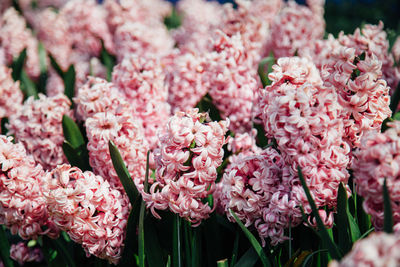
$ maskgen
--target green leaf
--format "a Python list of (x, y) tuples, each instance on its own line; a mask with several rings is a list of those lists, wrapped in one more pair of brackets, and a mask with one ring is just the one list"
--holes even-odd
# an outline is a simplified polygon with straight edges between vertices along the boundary
[(125, 192), (126, 192), (131, 203), (132, 207), (135, 207), (139, 197), (139, 193), (131, 177), (121, 156), (117, 148), (114, 143), (110, 140), (109, 143), (109, 150), (113, 165), (116, 172), (124, 188)]
[(400, 81), (396, 88), (392, 96), (391, 95), (390, 108), (392, 112), (392, 116), (395, 115), (396, 110), (400, 100)]
[(134, 256), (135, 246), (137, 243), (137, 239), (136, 235), (138, 216), (136, 215), (140, 212), (138, 212), (138, 206), (140, 205), (136, 205), (136, 209), (133, 207), (129, 215), (126, 231), (125, 245), (120, 262), (119, 262), (118, 266), (136, 266), (136, 262)]
[(236, 263), (237, 258), (238, 254), (238, 250), (239, 242), (240, 232), (238, 231), (236, 231), (235, 239), (234, 243), (233, 250), (232, 254), (230, 267), (233, 267)]
[(185, 256), (186, 266), (191, 266), (191, 249), (193, 236), (192, 231), (191, 223), (188, 221), (184, 221), (184, 235), (185, 247), (184, 245), (185, 252)]
[[(145, 248), (144, 227), (144, 221), (146, 205), (145, 201), (142, 199), (141, 203), (139, 219), (139, 224), (138, 235), (139, 233), (138, 240), (138, 244), (139, 252), (138, 250), (139, 262), (139, 266), (141, 267), (145, 267)], [(144, 186), (144, 191), (146, 192), (148, 191), (148, 187), (149, 167), (149, 155), (150, 151), (147, 152), (146, 165), (145, 179)]]
[(228, 260), (226, 259), (221, 260), (217, 261), (217, 267), (227, 267), (229, 266), (228, 264)]
[(304, 261), (302, 265), (302, 267), (304, 267), (308, 266), (308, 262), (311, 260), (314, 255), (325, 252), (329, 252), (328, 251), (327, 249), (321, 249), (316, 251), (315, 251), (307, 256)]
[(168, 30), (174, 29), (179, 27), (182, 23), (182, 16), (178, 14), (175, 7), (174, 7), (171, 14), (168, 16), (164, 18), (164, 23), (166, 26)]
[(65, 244), (60, 240), (62, 239), (50, 239), (54, 246), (58, 252), (58, 253), (63, 259), (67, 266), (72, 267), (76, 267), (75, 263), (70, 254), (68, 250), (65, 246)]
[(317, 208), (308, 188), (303, 175), (300, 167), (298, 165), (298, 175), (310, 205), (314, 216), (316, 220), (320, 235), (320, 236), (322, 240), (326, 245), (329, 252), (333, 259), (338, 259), (338, 260), (342, 258), (342, 254), (340, 252), (338, 248), (331, 238), (320, 217)]
[(12, 70), (12, 77), (14, 80), (15, 81), (20, 80), (23, 68), (27, 55), (27, 50), (25, 47), (18, 57), (14, 59), (11, 66)]
[(155, 229), (155, 226), (152, 220), (147, 217), (144, 229), (145, 239), (145, 247), (146, 259), (149, 266), (149, 267), (153, 267), (164, 266), (164, 261), (162, 252), (163, 250), (160, 244), (159, 237)]
[(240, 259), (235, 266), (236, 267), (253, 267), (257, 262), (259, 258), (257, 253), (254, 248), (255, 247), (250, 247)]
[(173, 233), (173, 252), (172, 263), (173, 267), (179, 267), (183, 266), (182, 264), (182, 260), (181, 249), (182, 251), (181, 244), (181, 219), (178, 214), (174, 214)]
[(233, 217), (240, 227), (252, 245), (254, 249), (257, 253), (264, 267), (268, 266), (272, 266), (271, 265), (263, 250), (261, 246), (257, 240), (251, 232), (247, 229), (236, 215), (234, 211), (230, 209), (230, 212)]
[[(268, 77), (268, 75), (272, 70), (272, 66), (275, 60), (273, 56), (268, 56), (270, 57), (266, 57), (261, 60), (258, 66), (258, 74), (262, 83), (263, 87), (264, 87), (271, 84), (271, 82)], [(265, 67), (268, 63), (268, 70), (269, 71), (265, 72)]]
[(85, 144), (84, 138), (78, 126), (73, 119), (66, 115), (63, 115), (62, 119), (62, 123), (63, 133), (66, 141), (75, 149)]
[(75, 84), (76, 76), (75, 69), (73, 65), (71, 65), (68, 69), (66, 73), (64, 74), (63, 78), (65, 89), (64, 93), (72, 102), (72, 98), (74, 97)]
[(53, 68), (62, 79), (64, 78), (64, 73), (63, 71), (54, 58), (50, 53), (49, 56), (51, 65)]
[(47, 58), (47, 54), (45, 49), (42, 43), (40, 42), (39, 41), (38, 49), (40, 68), (40, 74), (37, 86), (38, 88), (38, 92), (43, 93), (45, 93), (46, 89), (46, 85), (48, 76), (47, 71), (47, 61), (46, 63)]
[(338, 235), (338, 243), (340, 248), (344, 254), (351, 250), (352, 244), (352, 240), (350, 230), (350, 226), (348, 218), (348, 211), (347, 207), (348, 207), (347, 193), (343, 183), (339, 184), (337, 199), (337, 220), (336, 220)]
[(193, 231), (193, 235), (191, 249), (192, 252), (191, 257), (191, 266), (194, 267), (199, 267), (201, 266), (200, 262), (201, 252), (201, 236), (199, 232), (200, 232), (201, 228), (194, 228)]
[(102, 48), (100, 56), (102, 62), (106, 68), (106, 75), (107, 81), (111, 81), (112, 77), (112, 72), (115, 65), (116, 60), (115, 56), (110, 54), (106, 49), (104, 45), (104, 43), (102, 40)]
[(349, 222), (350, 229), (351, 235), (351, 239), (353, 244), (359, 239), (361, 235), (359, 227), (356, 222), (355, 218), (351, 215), (350, 211), (347, 208), (347, 214)]
[(383, 187), (384, 211), (384, 223), (383, 230), (387, 233), (393, 233), (393, 218), (391, 204), (390, 195), (387, 186), (387, 181), (385, 177)]
[(5, 267), (12, 267), (14, 266), (13, 262), (10, 257), (10, 245), (7, 238), (5, 231), (1, 225), (0, 227), (0, 255), (2, 260)]
[(21, 82), (20, 87), (26, 99), (27, 98), (31, 96), (32, 96), (36, 99), (38, 99), (38, 95), (36, 87), (33, 81), (28, 77), (27, 73), (23, 70), (22, 71), (20, 77)]

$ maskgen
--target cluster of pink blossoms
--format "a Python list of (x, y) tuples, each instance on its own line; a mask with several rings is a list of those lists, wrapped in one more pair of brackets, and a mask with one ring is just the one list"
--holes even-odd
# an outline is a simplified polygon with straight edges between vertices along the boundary
[(124, 95), (127, 102), (135, 108), (133, 115), (141, 119), (143, 125), (146, 138), (152, 149), (157, 146), (157, 132), (163, 129), (163, 126), (170, 116), (170, 107), (167, 102), (168, 96), (168, 87), (164, 84), (165, 74), (162, 69), (161, 62), (155, 58), (151, 57), (145, 58), (137, 56), (127, 57), (120, 63), (114, 67), (112, 78), (113, 83), (117, 86)]
[(0, 164), (1, 168), (0, 173), (0, 224), (9, 228), (12, 234), (17, 234), (24, 239), (35, 239), (40, 235), (47, 235), (53, 238), (57, 237), (59, 232), (58, 228), (50, 218), (46, 208), (46, 201), (41, 191), (42, 181), (45, 174), (41, 166), (36, 164), (32, 157), (27, 154), (21, 143), (15, 144), (12, 141), (12, 137), (7, 137), (0, 134)]
[(143, 198), (155, 217), (160, 218), (155, 209), (164, 210), (168, 208), (173, 212), (193, 223), (194, 226), (199, 225), (202, 220), (207, 218), (214, 209), (206, 202), (202, 201), (215, 191), (215, 183), (217, 176), (217, 167), (221, 165), (223, 156), (223, 151), (222, 146), (226, 143), (225, 136), (227, 130), (228, 122), (224, 121), (216, 122), (204, 122), (208, 119), (206, 113), (198, 113), (198, 109), (193, 109), (186, 112), (178, 112), (168, 121), (166, 134), (160, 135), (160, 147), (155, 150), (154, 154), (156, 166), (156, 180), (152, 185), (148, 193), (143, 194)]
[(19, 87), (19, 82), (14, 82), (11, 75), (11, 69), (7, 68), (8, 67), (0, 65), (0, 97), (1, 95), (0, 102), (0, 118), (8, 117), (13, 114), (17, 112), (18, 108), (22, 105), (23, 95)]
[(381, 230), (383, 226), (384, 217), (383, 212), (383, 187), (384, 179), (387, 178), (387, 185), (391, 199), (392, 210), (393, 214), (394, 226), (395, 230), (400, 230), (400, 208), (399, 203), (400, 171), (399, 167), (400, 161), (400, 122), (396, 121), (387, 124), (391, 127), (383, 133), (375, 132), (371, 132), (367, 134), (362, 138), (360, 148), (354, 152), (354, 159), (352, 167), (354, 171), (354, 178), (357, 188), (357, 193), (364, 198), (363, 206), (366, 212), (371, 215), (372, 222), (376, 229)]
[(36, 247), (37, 248), (29, 248), (24, 242), (20, 242), (16, 244), (12, 244), (10, 250), (10, 258), (11, 258), (19, 263), (18, 264), (22, 266), (26, 263), (33, 262), (41, 262), (44, 258), (43, 254), (40, 248)]
[(79, 118), (85, 121), (86, 130), (88, 139), (89, 162), (94, 172), (108, 180), (112, 186), (117, 188), (122, 189), (119, 179), (114, 169), (109, 152), (108, 143), (111, 139), (118, 148), (124, 161), (127, 164), (128, 170), (137, 186), (143, 189), (143, 185), (146, 162), (146, 153), (148, 149), (148, 145), (144, 138), (141, 122), (133, 117), (133, 111), (123, 96), (113, 84), (99, 78), (90, 78), (88, 82), (79, 90), (77, 96), (73, 99), (77, 106), (77, 113)]
[(400, 264), (400, 257), (398, 252), (400, 248), (400, 238), (398, 234), (389, 234), (382, 232), (377, 233), (373, 233), (366, 238), (359, 241), (355, 243), (350, 253), (349, 253), (339, 262), (335, 261), (331, 261), (327, 267), (357, 267), (372, 266), (376, 267), (399, 266)]
[(119, 190), (112, 188), (109, 183), (100, 176), (98, 176), (89, 171), (83, 172), (78, 168), (67, 165), (59, 165), (53, 171), (47, 173), (45, 179), (45, 184), (43, 187), (43, 194), (46, 200), (47, 209), (54, 222), (61, 230), (66, 231), (72, 240), (82, 245), (88, 256), (92, 254), (100, 258), (105, 259), (112, 263), (116, 264), (121, 256), (129, 211), (129, 206), (126, 199)]
[(14, 135), (17, 141), (22, 143), (30, 154), (32, 154), (36, 162), (41, 164), (47, 170), (54, 168), (58, 165), (67, 162), (62, 149), (62, 145), (64, 138), (62, 127), (62, 122), (63, 114), (73, 118), (73, 113), (70, 109), (71, 102), (65, 95), (61, 94), (51, 97), (40, 94), (37, 100), (32, 97), (28, 98), (23, 105), (17, 112), (9, 117), (9, 122), (8, 126), (10, 133)]

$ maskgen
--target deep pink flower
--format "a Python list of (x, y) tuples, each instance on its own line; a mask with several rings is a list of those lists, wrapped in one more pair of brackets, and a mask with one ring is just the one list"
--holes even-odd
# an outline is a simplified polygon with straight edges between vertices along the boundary
[(10, 258), (18, 262), (18, 264), (22, 266), (26, 263), (31, 262), (41, 262), (44, 258), (43, 254), (40, 248), (38, 247), (34, 248), (30, 248), (24, 243), (26, 242), (20, 242), (16, 244), (12, 244), (10, 250)]
[(376, 267), (399, 266), (400, 264), (400, 257), (398, 252), (400, 248), (400, 238), (398, 234), (389, 234), (382, 232), (370, 234), (367, 238), (359, 240), (354, 244), (352, 249), (345, 257), (341, 259), (340, 263), (336, 261), (332, 261), (329, 263), (329, 267), (357, 267), (372, 266)]
[(9, 117), (10, 115), (15, 114), (22, 104), (23, 99), (23, 95), (19, 87), (19, 82), (14, 82), (11, 75), (12, 70), (6, 67), (7, 66), (0, 65), (0, 119), (5, 117)]
[(125, 96), (128, 103), (135, 108), (134, 115), (142, 120), (146, 138), (152, 149), (157, 146), (157, 132), (164, 129), (166, 122), (170, 116), (170, 106), (167, 102), (168, 96), (168, 88), (164, 82), (165, 76), (160, 61), (153, 57), (149, 58), (139, 57), (133, 55), (124, 59), (121, 63), (114, 67), (112, 78), (113, 82)]
[(41, 166), (36, 164), (34, 160), (31, 156), (27, 155), (25, 149), (21, 143), (14, 144), (11, 137), (0, 135), (0, 164), (1, 168), (0, 173), (0, 224), (9, 228), (12, 234), (17, 234), (24, 239), (36, 239), (40, 235), (47, 235), (52, 238), (58, 237), (59, 230), (54, 223), (49, 219), (46, 207), (46, 203), (41, 190), (41, 182), (45, 174)]
[(27, 60), (25, 64), (26, 70), (28, 75), (32, 78), (37, 78), (40, 73), (40, 68), (38, 52), (38, 41), (34, 37), (31, 31), (27, 27), (24, 18), (20, 16), (14, 8), (11, 7), (4, 12), (0, 18), (0, 47), (4, 49), (7, 66), (11, 64), (14, 58), (17, 58), (20, 54), (26, 47), (27, 51)]
[(372, 131), (365, 134), (361, 141), (361, 145), (359, 149), (354, 152), (354, 159), (352, 167), (354, 171), (354, 178), (357, 188), (357, 193), (364, 198), (363, 206), (366, 212), (371, 215), (373, 224), (377, 230), (382, 230), (384, 218), (383, 209), (383, 187), (384, 179), (387, 178), (387, 185), (391, 199), (393, 218), (396, 230), (400, 230), (400, 208), (399, 204), (400, 198), (399, 190), (400, 186), (400, 142), (400, 121), (389, 122), (388, 124), (391, 127), (383, 133)]
[(203, 203), (203, 199), (214, 192), (215, 186), (215, 181), (217, 177), (217, 167), (222, 164), (223, 152), (222, 146), (226, 143), (225, 134), (227, 130), (227, 122), (225, 121), (204, 123), (203, 121), (208, 119), (208, 113), (198, 113), (198, 109), (192, 109), (185, 112), (177, 112), (168, 122), (166, 132), (160, 136), (160, 148), (156, 149), (154, 153), (156, 165), (156, 180), (150, 189), (148, 194), (144, 194), (143, 197), (154, 216), (160, 218), (155, 209), (164, 210), (168, 208), (173, 212), (193, 223), (194, 226), (200, 224), (202, 220), (208, 218), (213, 209), (207, 203)]
[(51, 97), (47, 97), (39, 93), (39, 99), (36, 100), (32, 97), (28, 98), (18, 112), (10, 116), (8, 126), (11, 135), (13, 133), (17, 141), (22, 143), (30, 154), (32, 154), (36, 162), (41, 164), (47, 170), (54, 168), (58, 165), (67, 162), (62, 149), (62, 145), (64, 138), (62, 127), (62, 119), (63, 115), (67, 115), (73, 118), (73, 114), (70, 108), (71, 102), (65, 95), (61, 94)]
[(121, 256), (129, 211), (129, 203), (127, 197), (118, 190), (112, 188), (108, 182), (104, 180), (101, 176), (97, 176), (89, 171), (83, 172), (78, 168), (63, 164), (59, 166), (47, 174), (43, 191), (47, 204), (47, 208), (51, 217), (55, 223), (61, 230), (66, 231), (72, 240), (82, 245), (88, 257), (92, 254), (100, 258), (105, 259), (112, 263), (116, 264)]

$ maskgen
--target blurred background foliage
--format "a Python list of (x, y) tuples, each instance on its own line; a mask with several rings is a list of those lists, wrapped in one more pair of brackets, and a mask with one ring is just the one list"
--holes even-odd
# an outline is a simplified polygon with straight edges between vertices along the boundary
[[(384, 23), (386, 31), (388, 32), (388, 37), (391, 44), (394, 42), (396, 36), (400, 34), (400, 0), (326, 0), (325, 10), (326, 30), (327, 33), (331, 33), (337, 36), (340, 31), (344, 31), (344, 33), (352, 33), (356, 28), (366, 24), (378, 24), (380, 20)], [(221, 3), (233, 2), (233, 0), (218, 0)], [(297, 3), (304, 4), (306, 0), (297, 0)], [(170, 0), (175, 3), (179, 0)]]

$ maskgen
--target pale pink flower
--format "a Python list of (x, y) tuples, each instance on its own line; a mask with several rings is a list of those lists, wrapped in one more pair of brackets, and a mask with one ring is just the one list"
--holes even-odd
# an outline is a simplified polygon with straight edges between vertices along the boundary
[(356, 54), (356, 50), (353, 48), (340, 47), (334, 54), (334, 60), (329, 64), (324, 65), (321, 71), (325, 86), (334, 87), (338, 96), (338, 101), (342, 108), (341, 116), (344, 122), (345, 128), (345, 139), (354, 147), (359, 146), (361, 138), (364, 132), (371, 130), (379, 131), (384, 120), (391, 115), (391, 111), (389, 107), (390, 102), (389, 89), (385, 80), (382, 79), (382, 63), (374, 54)]
[(255, 70), (252, 66), (252, 60), (248, 55), (244, 46), (242, 37), (239, 33), (230, 37), (221, 32), (217, 32), (217, 37), (214, 41), (214, 51), (207, 55), (206, 59), (208, 63), (205, 77), (209, 82), (210, 86), (209, 93), (215, 105), (220, 112), (222, 118), (229, 118), (230, 122), (230, 129), (235, 132), (246, 132), (252, 128), (252, 116), (253, 102), (256, 97), (256, 92), (258, 85), (256, 78)]
[(93, 117), (96, 113), (105, 112), (109, 110), (113, 110), (122, 109), (128, 108), (129, 106), (125, 99), (123, 94), (112, 84), (103, 79), (99, 78), (89, 77), (88, 81), (81, 87), (79, 88), (77, 93), (73, 100), (76, 105), (76, 115), (79, 120), (84, 121), (88, 118)]
[[(328, 206), (335, 207), (337, 191), (340, 181), (346, 184), (349, 175), (346, 169), (350, 162), (350, 147), (342, 137), (344, 133), (344, 126), (340, 116), (342, 107), (337, 103), (337, 95), (334, 89), (320, 85), (320, 80), (313, 74), (316, 70), (308, 60), (293, 59), (283, 59), (278, 61), (278, 66), (274, 66), (274, 72), (270, 76), (274, 78), (272, 85), (260, 90), (261, 96), (260, 104), (266, 137), (275, 139), (278, 148), (290, 168), (292, 175), (297, 176), (297, 166), (301, 167), (306, 181), (318, 207)], [(286, 62), (304, 63), (302, 67), (298, 66), (298, 72), (293, 71), (289, 68), (285, 71)], [(302, 191), (292, 193), (301, 203), (308, 201)]]
[(91, 76), (96, 77), (104, 79), (106, 78), (106, 70), (105, 66), (101, 63), (99, 59), (95, 57), (89, 58), (87, 58), (83, 55), (78, 53), (73, 55), (73, 61), (76, 74), (75, 89), (78, 89), (83, 86), (88, 80), (90, 75)]
[(382, 65), (381, 69), (382, 71), (382, 77), (393, 90), (396, 88), (397, 84), (400, 80), (400, 75), (396, 75), (395, 70), (393, 67), (394, 60), (392, 55), (389, 52), (389, 42), (387, 38), (387, 35), (383, 28), (384, 26), (382, 22), (380, 21), (379, 25), (375, 25), (367, 24), (361, 29), (357, 28), (353, 34), (344, 35), (342, 31), (339, 35), (338, 39), (341, 44), (346, 47), (355, 48), (357, 56), (364, 52), (371, 57), (375, 56), (379, 60)]
[(36, 164), (34, 160), (31, 156), (27, 155), (25, 149), (21, 143), (14, 144), (11, 137), (0, 135), (0, 164), (1, 168), (0, 173), (0, 224), (9, 228), (12, 234), (17, 234), (24, 239), (37, 239), (39, 235), (47, 235), (53, 238), (58, 237), (59, 230), (49, 218), (46, 208), (46, 203), (41, 190), (41, 182), (45, 174), (41, 166)]
[(103, 41), (106, 49), (110, 52), (114, 53), (114, 45), (110, 31), (106, 22), (107, 13), (103, 6), (99, 5), (93, 0), (87, 0), (83, 1), (79, 0), (70, 0), (59, 10), (59, 16), (63, 16), (68, 23), (68, 37), (72, 39), (72, 42), (76, 49), (82, 53), (91, 57), (99, 56), (102, 48), (101, 41)]
[(10, 133), (14, 135), (17, 141), (22, 143), (26, 148), (28, 153), (33, 155), (36, 162), (41, 164), (47, 170), (54, 168), (58, 165), (67, 162), (62, 149), (62, 145), (64, 138), (62, 127), (62, 120), (63, 114), (73, 118), (73, 114), (70, 108), (71, 102), (65, 95), (61, 94), (51, 97), (47, 97), (39, 93), (39, 99), (35, 100), (33, 96), (27, 99), (21, 108), (14, 114), (9, 117), (9, 122), (8, 126)]
[(50, 68), (48, 72), (48, 75), (46, 83), (46, 95), (49, 96), (55, 96), (59, 94), (64, 94), (65, 88), (64, 82), (62, 78), (56, 73), (56, 71), (51, 68)]
[(47, 174), (43, 193), (46, 199), (48, 212), (55, 223), (61, 230), (66, 231), (72, 240), (82, 245), (88, 257), (92, 254), (100, 258), (105, 259), (112, 263), (116, 264), (120, 258), (124, 244), (125, 233), (129, 211), (129, 203), (127, 197), (121, 194), (119, 190), (113, 189), (107, 181), (89, 171), (83, 172), (78, 168), (63, 164), (59, 166)]
[(94, 172), (108, 180), (112, 187), (123, 191), (122, 185), (114, 168), (109, 151), (109, 141), (113, 141), (117, 147), (126, 165), (129, 172), (139, 191), (143, 192), (143, 185), (145, 177), (146, 159), (146, 153), (149, 148), (147, 143), (144, 138), (143, 131), (140, 122), (134, 119), (131, 110), (127, 109), (111, 110), (104, 112), (95, 114), (91, 117), (87, 119), (85, 123), (88, 140), (87, 146), (89, 153), (89, 162)]
[(26, 242), (20, 242), (16, 244), (12, 244), (10, 250), (10, 258), (18, 262), (18, 264), (22, 266), (26, 263), (31, 262), (41, 262), (44, 258), (42, 251), (39, 247), (34, 248), (30, 248), (24, 243)]
[(290, 225), (295, 226), (301, 223), (301, 213), (296, 199), (291, 198), (292, 187), (299, 187), (298, 182), (294, 183), (294, 176), (290, 173), (289, 168), (286, 164), (283, 157), (273, 148), (269, 147), (257, 155), (246, 153), (240, 153), (237, 160), (230, 165), (225, 172), (221, 181), (217, 186), (214, 196), (220, 211), (224, 212), (231, 221), (235, 221), (229, 210), (234, 211), (240, 220), (244, 223), (246, 227), (252, 226), (257, 229), (264, 245), (265, 243), (264, 238), (271, 238), (271, 243), (275, 245), (288, 239), (285, 235), (284, 231)]
[(16, 113), (18, 109), (22, 106), (23, 99), (23, 95), (19, 87), (19, 82), (14, 82), (11, 75), (12, 70), (3, 65), (0, 65), (0, 119), (5, 117), (9, 117), (11, 115)]
[(54, 57), (56, 61), (63, 71), (67, 71), (68, 68), (72, 62), (71, 61), (73, 43), (73, 39), (69, 30), (67, 18), (61, 14), (55, 12), (52, 8), (48, 8), (40, 12), (36, 17), (37, 22), (36, 27), (38, 39), (42, 42), (48, 53)]
[(12, 2), (11, 0), (4, 0), (0, 2), (0, 14), (1, 14), (11, 6)]
[(276, 15), (278, 14), (284, 3), (284, 1), (280, 0), (271, 0), (267, 1), (261, 0), (253, 0), (252, 2), (251, 0), (250, 10), (251, 14), (268, 23), (268, 25), (271, 25)]
[(357, 267), (372, 266), (377, 267), (400, 266), (400, 257), (398, 252), (400, 248), (400, 239), (398, 234), (388, 234), (383, 232), (379, 232), (370, 234), (367, 238), (357, 241), (353, 246), (352, 250), (339, 262), (335, 261), (331, 261), (328, 266), (331, 267)]
[(400, 207), (398, 203), (400, 203), (399, 193), (400, 181), (400, 141), (400, 121), (396, 121), (388, 123), (389, 128), (383, 133), (372, 131), (365, 134), (361, 141), (361, 146), (354, 153), (355, 157), (352, 166), (354, 173), (354, 178), (357, 188), (357, 193), (364, 198), (363, 206), (366, 212), (371, 215), (373, 225), (380, 231), (383, 227), (384, 217), (383, 208), (383, 187), (384, 179), (387, 178), (387, 185), (391, 199), (393, 218), (396, 230), (400, 230)]
[(26, 70), (28, 74), (31, 78), (37, 78), (40, 73), (40, 68), (38, 50), (38, 41), (34, 37), (31, 31), (27, 28), (26, 23), (24, 18), (20, 16), (14, 8), (11, 7), (4, 12), (0, 18), (0, 45), (4, 51), (7, 65), (10, 65), (14, 59), (18, 57), (22, 51), (26, 48), (27, 50), (27, 60), (25, 64)]
[(161, 57), (171, 52), (174, 45), (174, 41), (163, 24), (157, 23), (154, 25), (147, 25), (141, 22), (132, 22), (128, 21), (117, 28), (114, 35), (114, 39), (116, 50), (116, 55), (119, 62), (123, 60), (125, 56), (132, 54), (138, 57), (149, 57), (154, 56)]
[(179, 48), (183, 51), (202, 52), (209, 51), (212, 47), (209, 41), (213, 32), (222, 21), (223, 11), (222, 7), (217, 1), (193, 0), (183, 0), (178, 2), (177, 7), (178, 12), (182, 15), (182, 25), (178, 28), (172, 31), (172, 34)]
[(208, 218), (213, 208), (203, 201), (208, 195), (213, 193), (217, 176), (217, 167), (221, 165), (224, 152), (222, 148), (226, 141), (225, 134), (227, 131), (228, 122), (224, 121), (216, 122), (202, 122), (208, 119), (207, 113), (198, 113), (198, 109), (192, 109), (185, 112), (177, 112), (168, 122), (166, 132), (160, 136), (160, 147), (155, 150), (154, 154), (156, 166), (156, 180), (150, 188), (149, 193), (144, 193), (143, 198), (146, 202), (147, 206), (155, 217), (160, 218), (155, 209), (164, 210), (168, 208), (173, 212), (193, 223), (194, 226), (199, 225), (203, 219)]
[(268, 54), (271, 50), (276, 58), (295, 55), (296, 51), (312, 46), (316, 40), (322, 39), (325, 28), (325, 24), (322, 13), (314, 12), (308, 7), (299, 5), (293, 1), (289, 1), (274, 20), (271, 27), (271, 34), (268, 52), (265, 54)]
[(392, 52), (395, 62), (399, 63), (400, 61), (400, 35), (396, 40), (392, 48)]
[(113, 82), (125, 96), (128, 103), (135, 108), (134, 115), (142, 120), (146, 138), (152, 149), (157, 146), (157, 132), (164, 129), (166, 122), (170, 116), (170, 106), (167, 101), (168, 97), (168, 88), (164, 82), (165, 76), (160, 61), (153, 57), (146, 58), (133, 55), (124, 59), (121, 63), (114, 67), (112, 78)]
[(325, 0), (306, 0), (306, 3), (309, 8), (315, 13), (321, 14), (322, 15), (324, 14), (324, 10)]
[(204, 77), (205, 71), (206, 71), (205, 66), (208, 62), (204, 56), (189, 51), (185, 52), (177, 51), (169, 56), (172, 58), (166, 68), (166, 82), (168, 86), (169, 93), (168, 98), (168, 102), (171, 106), (174, 112), (179, 111), (183, 111), (195, 107), (197, 104), (207, 92), (209, 85)]
[(227, 147), (229, 151), (230, 151), (234, 154), (242, 153), (256, 153), (261, 152), (261, 150), (256, 144), (257, 129), (252, 129), (250, 132), (241, 134), (242, 133), (237, 133), (233, 138), (229, 138)]

